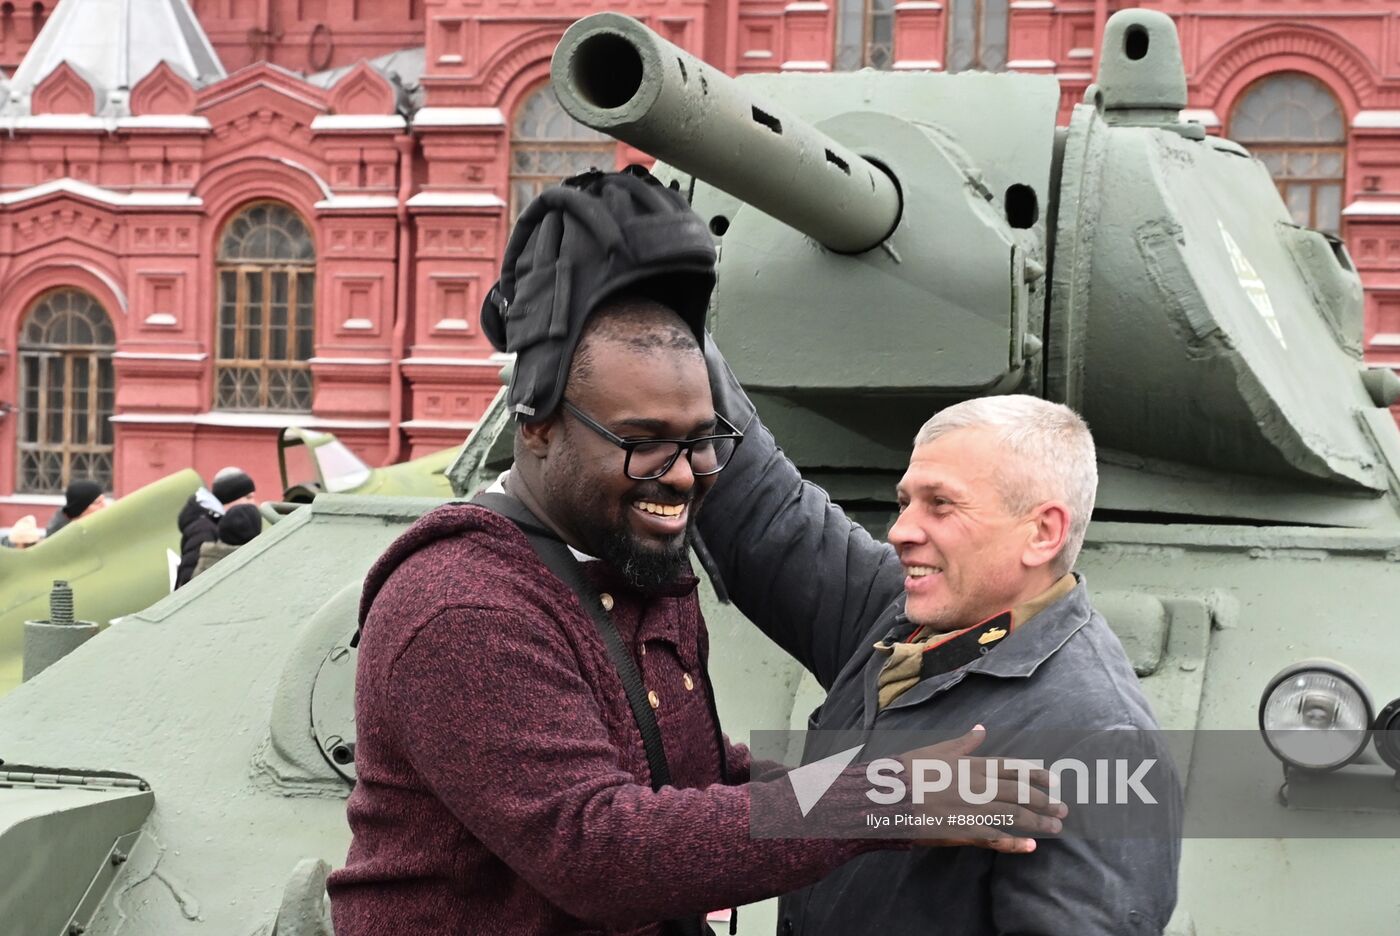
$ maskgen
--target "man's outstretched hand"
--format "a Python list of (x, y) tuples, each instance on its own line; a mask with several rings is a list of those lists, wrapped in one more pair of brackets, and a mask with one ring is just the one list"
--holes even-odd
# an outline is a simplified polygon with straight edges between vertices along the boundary
[(976, 846), (1008, 854), (1028, 854), (1036, 849), (1035, 835), (1058, 835), (1068, 810), (1064, 804), (1052, 802), (1047, 792), (1053, 781), (1047, 770), (1015, 766), (1015, 762), (997, 758), (989, 775), (987, 758), (969, 756), (985, 741), (986, 731), (980, 724), (961, 737), (906, 753), (901, 759), (907, 777), (919, 776), (919, 761), (946, 764), (956, 777), (960, 769), (996, 790), (987, 803), (968, 803), (959, 793), (957, 783), (950, 783), (947, 788), (936, 792), (924, 791), (923, 802), (918, 808), (937, 821), (926, 827), (945, 831), (949, 834), (915, 838), (914, 844), (927, 847)]

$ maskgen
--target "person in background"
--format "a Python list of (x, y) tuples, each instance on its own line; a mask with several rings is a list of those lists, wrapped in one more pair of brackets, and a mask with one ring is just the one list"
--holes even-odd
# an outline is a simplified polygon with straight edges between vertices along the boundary
[(90, 480), (78, 480), (70, 483), (65, 491), (65, 504), (53, 515), (46, 528), (46, 536), (51, 537), (72, 522), (97, 512), (109, 505), (110, 501), (103, 492), (102, 486), (97, 482)]
[(241, 503), (229, 508), (217, 524), (217, 540), (202, 543), (199, 549), (198, 560), (190, 578), (196, 577), (261, 533), (262, 529), (262, 517), (256, 505), (249, 503)]
[(8, 547), (16, 549), (25, 549), (41, 541), (44, 537), (37, 525), (37, 521), (34, 515), (26, 515), (15, 522), (5, 537), (0, 538), (0, 546)]
[(181, 534), (181, 559), (177, 572), (175, 588), (183, 587), (193, 577), (203, 544), (219, 541), (218, 524), (228, 510), (237, 505), (254, 504), (255, 485), (250, 476), (239, 468), (231, 466), (222, 469), (217, 473), (210, 488), (200, 488), (190, 497), (182, 508), (177, 521)]

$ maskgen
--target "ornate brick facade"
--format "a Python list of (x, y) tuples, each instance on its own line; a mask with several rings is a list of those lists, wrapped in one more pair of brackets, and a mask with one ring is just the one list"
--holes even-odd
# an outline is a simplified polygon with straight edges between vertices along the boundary
[[(594, 135), (562, 122), (539, 96), (554, 44), (569, 22), (602, 6), (577, 0), (199, 0), (177, 0), (133, 0), (149, 12), (146, 31), (118, 36), (132, 48), (124, 74), (66, 52), (64, 33), (83, 26), (79, 13), (41, 3), (0, 4), (0, 67), (8, 78), (0, 118), (7, 135), (0, 149), (0, 525), (52, 502), (53, 466), (107, 443), (113, 489), (122, 494), (186, 465), (209, 475), (226, 463), (242, 463), (268, 492), (276, 485), (276, 429), (289, 423), (330, 428), (373, 464), (401, 459), (459, 442), (499, 385), (476, 315), (508, 233), (512, 206), (544, 181), (580, 164), (621, 158)], [(1215, 132), (1252, 134), (1257, 152), (1273, 152), (1296, 212), (1344, 234), (1367, 285), (1366, 351), (1379, 363), (1400, 364), (1400, 0), (1150, 0), (1180, 24), (1193, 115)], [(626, 0), (609, 6), (642, 18), (672, 40), (733, 73), (827, 69), (864, 62), (905, 70), (978, 65), (1052, 74), (1061, 79), (1066, 112), (1088, 87), (1103, 23), (1122, 4), (1097, 0)], [(66, 308), (92, 298), (110, 321), (114, 347), (39, 336), (34, 310)], [(227, 252), (230, 225), (256, 223), (289, 239), (264, 257)], [(1291, 108), (1310, 115), (1300, 125), (1271, 115)], [(1293, 82), (1265, 88), (1279, 74)]]

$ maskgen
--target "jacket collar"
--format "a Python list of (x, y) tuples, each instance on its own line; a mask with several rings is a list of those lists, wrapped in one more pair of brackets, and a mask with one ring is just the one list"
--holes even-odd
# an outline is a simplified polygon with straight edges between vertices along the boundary
[(1074, 573), (1077, 582), (1069, 593), (1037, 613), (1024, 627), (1018, 627), (990, 653), (969, 665), (967, 671), (1006, 678), (1024, 678), (1033, 675), (1040, 665), (1057, 651), (1089, 621), (1092, 611), (1085, 581), (1081, 575)]
[[(882, 711), (893, 711), (918, 705), (960, 683), (971, 673), (1003, 678), (1026, 678), (1032, 676), (1043, 662), (1053, 655), (1089, 621), (1092, 611), (1083, 577), (1075, 572), (1076, 584), (1072, 591), (1036, 614), (1034, 618), (999, 642), (995, 649), (967, 666), (925, 678), (890, 702)], [(884, 659), (871, 645), (863, 673), (864, 706), (863, 727), (870, 730), (881, 708), (878, 704), (878, 675)], [(914, 630), (904, 613), (904, 596), (900, 595), (895, 625), (886, 636), (886, 640), (906, 638)]]
[[(1033, 620), (1022, 627), (1015, 628), (1010, 635), (999, 643), (995, 650), (959, 671), (980, 673), (1007, 678), (1028, 677), (1089, 621), (1092, 610), (1084, 577), (1075, 571), (1076, 584), (1069, 593), (1036, 613)], [(905, 596), (901, 594), (894, 625), (886, 633), (881, 642), (886, 643), (907, 639), (916, 628), (909, 622), (904, 609)]]

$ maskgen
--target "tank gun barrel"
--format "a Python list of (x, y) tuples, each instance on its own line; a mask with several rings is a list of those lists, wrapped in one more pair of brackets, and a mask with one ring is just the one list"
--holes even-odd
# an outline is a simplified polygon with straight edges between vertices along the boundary
[(749, 93), (745, 86), (670, 43), (633, 18), (614, 13), (598, 13), (579, 20), (566, 31), (554, 53), (551, 72), (553, 85), (562, 107), (579, 122), (610, 135), (716, 187), (783, 222), (839, 253), (860, 253), (879, 245), (893, 232), (901, 213), (901, 195), (893, 179), (881, 168), (805, 122)]

